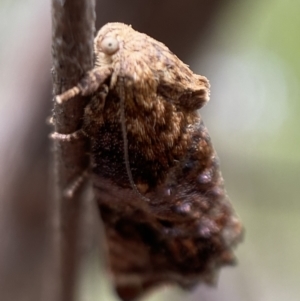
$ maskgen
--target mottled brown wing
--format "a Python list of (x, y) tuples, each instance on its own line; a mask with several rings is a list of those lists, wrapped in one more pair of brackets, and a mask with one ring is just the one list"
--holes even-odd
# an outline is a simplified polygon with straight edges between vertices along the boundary
[[(151, 287), (167, 283), (176, 283), (184, 287), (189, 287), (201, 281), (209, 283), (213, 282), (220, 266), (235, 263), (232, 248), (240, 239), (241, 233), (241, 225), (235, 215), (226, 195), (223, 185), (223, 180), (219, 170), (218, 160), (211, 144), (210, 138), (204, 125), (200, 120), (188, 128), (192, 139), (185, 156), (170, 169), (164, 181), (153, 190), (144, 195), (151, 200), (148, 204), (131, 189), (124, 166), (121, 146), (117, 147), (121, 140), (121, 133), (114, 139), (120, 125), (111, 128), (111, 133), (107, 128), (103, 136), (109, 135), (110, 145), (116, 145), (109, 150), (112, 160), (105, 159), (103, 152), (98, 149), (99, 141), (94, 146), (94, 157), (97, 161), (94, 178), (96, 196), (105, 226), (108, 243), (110, 265), (117, 289), (124, 300), (130, 300)], [(118, 181), (128, 184), (119, 186)], [(135, 169), (133, 169), (134, 178), (136, 178)], [(115, 156), (111, 156), (116, 149)]]

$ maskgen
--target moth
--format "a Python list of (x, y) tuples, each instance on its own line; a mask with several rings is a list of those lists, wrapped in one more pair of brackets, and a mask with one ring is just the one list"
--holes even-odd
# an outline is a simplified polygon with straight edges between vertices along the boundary
[(201, 282), (213, 283), (221, 266), (234, 264), (235, 260), (232, 248), (241, 240), (242, 226), (231, 205), (225, 190), (217, 156), (206, 128), (198, 111), (204, 105), (208, 102), (210, 85), (206, 77), (196, 74), (163, 44), (144, 34), (136, 31), (130, 26), (120, 23), (108, 23), (100, 29), (94, 41), (94, 68), (84, 75), (76, 86), (56, 97), (57, 103), (62, 103), (79, 94), (90, 98), (84, 112), (82, 129), (78, 132), (67, 135), (54, 133), (54, 137), (66, 140), (79, 137), (82, 133), (89, 138), (91, 163), (90, 176), (93, 181), (94, 192), (105, 228), (109, 257), (111, 275), (118, 293), (123, 300), (134, 300), (149, 289), (164, 284), (177, 284), (184, 288), (190, 288)]

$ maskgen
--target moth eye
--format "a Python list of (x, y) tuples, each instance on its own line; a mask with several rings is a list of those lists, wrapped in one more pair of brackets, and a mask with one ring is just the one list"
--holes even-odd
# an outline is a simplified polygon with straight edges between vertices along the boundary
[(117, 52), (119, 48), (119, 43), (116, 38), (110, 37), (106, 37), (108, 38), (104, 38), (101, 43), (101, 47), (103, 52), (108, 55), (111, 55)]

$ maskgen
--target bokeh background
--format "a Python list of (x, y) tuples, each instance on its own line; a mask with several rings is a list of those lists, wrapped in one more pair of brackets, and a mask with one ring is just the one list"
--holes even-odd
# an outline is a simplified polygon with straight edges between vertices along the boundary
[[(299, 19), (300, 4), (299, 0), (225, 0), (221, 1), (187, 0), (143, 1), (97, 0), (97, 28), (109, 21), (119, 21), (132, 24), (135, 29), (146, 33), (163, 42), (196, 72), (209, 78), (212, 86), (211, 101), (201, 112), (221, 161), (226, 187), (236, 211), (243, 221), (246, 231), (245, 240), (236, 250), (239, 263), (237, 267), (222, 269), (217, 286), (211, 289), (201, 285), (190, 294), (175, 288), (164, 287), (144, 299), (151, 301), (161, 300), (218, 301), (297, 301), (300, 297), (300, 144), (300, 58)], [(42, 300), (43, 292), (47, 286), (44, 280), (47, 273), (45, 266), (51, 233), (51, 207), (49, 186), (51, 170), (51, 144), (47, 137), (51, 129), (46, 123), (47, 117), (51, 115), (51, 1), (25, 0), (1, 0), (0, 5), (0, 241), (0, 286), (1, 300)], [(96, 280), (93, 285), (85, 282), (82, 300), (114, 300), (114, 297), (97, 292)]]

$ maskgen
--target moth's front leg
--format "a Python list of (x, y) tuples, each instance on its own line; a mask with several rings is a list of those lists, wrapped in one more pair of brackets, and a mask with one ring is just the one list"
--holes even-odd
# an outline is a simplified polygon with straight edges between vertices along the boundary
[[(103, 83), (111, 76), (113, 69), (109, 66), (98, 67), (93, 69), (86, 73), (86, 75), (81, 79), (77, 85), (57, 96), (56, 97), (56, 102), (60, 104), (78, 95), (87, 96), (94, 94), (100, 87), (102, 84), (102, 90), (99, 94), (101, 95), (100, 99), (104, 102), (106, 95), (108, 91), (108, 87)], [(82, 138), (85, 133), (81, 128), (77, 131), (72, 133), (64, 134), (66, 133), (60, 133), (54, 132), (50, 134), (50, 138), (57, 140), (66, 141), (68, 142), (77, 139)], [(86, 109), (85, 112), (89, 111), (91, 111)]]
[(77, 85), (57, 96), (56, 97), (56, 102), (60, 104), (76, 96), (77, 95), (87, 96), (91, 95), (96, 92), (99, 88), (108, 78), (112, 74), (113, 68), (109, 66), (101, 66), (103, 67), (98, 67), (93, 69), (86, 73), (86, 75), (81, 79)]
[(85, 108), (84, 112), (82, 128), (74, 132), (68, 134), (64, 134), (56, 132), (52, 132), (49, 137), (54, 140), (58, 140), (68, 142), (75, 140), (80, 139), (86, 136), (90, 136), (91, 132), (92, 132), (98, 129), (97, 125), (103, 122), (103, 110), (105, 103), (106, 97), (110, 88), (106, 85), (104, 83), (101, 87), (88, 103)]
[[(108, 91), (108, 87), (104, 83), (112, 74), (112, 67), (98, 67), (90, 71), (81, 79), (77, 85), (61, 94), (56, 97), (56, 102), (60, 104), (72, 98), (77, 95), (88, 96), (94, 94), (101, 86), (101, 90), (99, 93), (98, 102), (98, 106), (102, 105), (99, 102), (103, 103), (102, 108)], [(84, 130), (84, 127), (72, 133), (62, 133), (54, 132), (50, 134), (50, 138), (68, 143), (74, 140), (81, 139), (88, 135)], [(88, 170), (85, 170), (82, 174), (78, 175), (78, 177), (65, 189), (64, 194), (66, 198), (71, 198), (78, 189), (85, 181), (88, 174)], [(85, 116), (91, 109), (89, 103), (85, 111)]]
[(84, 131), (83, 133), (82, 129), (80, 129), (72, 133), (68, 134), (64, 134), (56, 132), (52, 132), (49, 136), (51, 139), (56, 140), (64, 141), (69, 142), (73, 140), (75, 140), (79, 139), (84, 136)]

